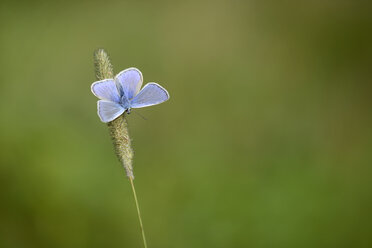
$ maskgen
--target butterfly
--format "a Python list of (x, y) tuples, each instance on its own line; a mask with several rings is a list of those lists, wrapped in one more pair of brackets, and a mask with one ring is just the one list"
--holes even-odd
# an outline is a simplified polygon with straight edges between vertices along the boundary
[(140, 108), (159, 104), (169, 99), (169, 92), (157, 83), (147, 83), (140, 91), (143, 81), (143, 77), (141, 72), (136, 68), (129, 68), (122, 71), (113, 78), (115, 79), (107, 79), (94, 82), (91, 86), (91, 90), (94, 95), (100, 99), (97, 103), (98, 115), (102, 122), (107, 123), (112, 121), (121, 115), (125, 112), (129, 114), (132, 108)]

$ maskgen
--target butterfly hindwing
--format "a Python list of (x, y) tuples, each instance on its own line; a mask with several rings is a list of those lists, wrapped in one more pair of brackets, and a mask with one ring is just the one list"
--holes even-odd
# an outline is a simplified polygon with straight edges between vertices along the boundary
[(119, 73), (115, 78), (115, 80), (118, 85), (119, 91), (120, 89), (120, 94), (125, 96), (128, 100), (131, 100), (139, 91), (142, 85), (143, 79), (142, 74), (138, 69), (134, 68), (129, 68)]
[(92, 93), (100, 99), (109, 101), (118, 102), (120, 101), (120, 96), (115, 81), (112, 79), (107, 79), (99, 81), (98, 81), (92, 84), (91, 89)]

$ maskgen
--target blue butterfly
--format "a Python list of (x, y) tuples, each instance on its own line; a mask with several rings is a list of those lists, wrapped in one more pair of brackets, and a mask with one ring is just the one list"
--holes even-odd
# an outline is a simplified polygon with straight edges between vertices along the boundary
[(92, 84), (91, 89), (93, 94), (100, 99), (97, 103), (98, 111), (98, 115), (102, 122), (107, 123), (114, 120), (125, 112), (129, 114), (132, 108), (140, 108), (159, 104), (169, 99), (169, 95), (166, 89), (155, 83), (149, 83), (144, 86), (140, 92), (143, 81), (142, 73), (136, 68), (130, 68), (120, 72), (120, 73), (116, 75), (114, 79), (107, 79), (95, 82)]

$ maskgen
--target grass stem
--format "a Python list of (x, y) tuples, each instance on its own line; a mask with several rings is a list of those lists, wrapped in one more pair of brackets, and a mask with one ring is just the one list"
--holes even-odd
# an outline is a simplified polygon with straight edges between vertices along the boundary
[(142, 234), (143, 241), (144, 247), (145, 248), (147, 248), (147, 245), (144, 230), (141, 215), (138, 202), (134, 185), (132, 176), (131, 178), (130, 176), (129, 178), (131, 185), (135, 201), (138, 217)]

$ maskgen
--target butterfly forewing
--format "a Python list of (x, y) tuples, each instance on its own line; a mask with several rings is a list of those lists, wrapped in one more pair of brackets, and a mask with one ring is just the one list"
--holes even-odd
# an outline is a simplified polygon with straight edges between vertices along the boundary
[(111, 121), (115, 119), (121, 115), (126, 110), (119, 104), (114, 102), (102, 100), (99, 100), (97, 104), (98, 110), (98, 114), (102, 122), (106, 123)]
[(162, 87), (159, 85), (155, 83), (147, 83), (143, 88), (133, 99), (130, 103), (130, 107), (133, 108), (140, 108), (149, 106), (159, 104), (169, 99), (169, 95), (167, 91)]

